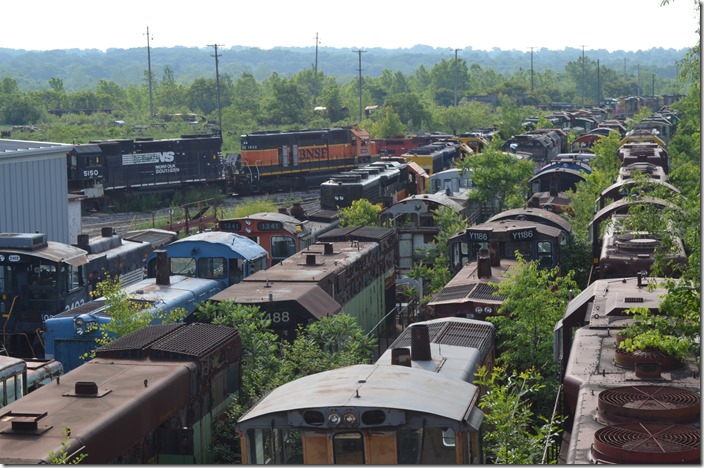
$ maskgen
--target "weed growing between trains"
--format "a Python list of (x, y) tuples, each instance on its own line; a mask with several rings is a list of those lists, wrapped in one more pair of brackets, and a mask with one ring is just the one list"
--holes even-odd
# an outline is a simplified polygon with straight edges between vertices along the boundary
[(65, 427), (63, 430), (64, 437), (61, 443), (61, 449), (57, 452), (49, 451), (48, 456), (48, 460), (50, 464), (80, 464), (82, 460), (88, 456), (88, 453), (83, 453), (73, 456), (68, 453), (68, 441), (71, 436), (71, 431), (70, 427)]
[[(105, 281), (98, 283), (96, 289), (90, 293), (93, 298), (104, 297), (112, 321), (97, 326), (101, 335), (96, 340), (96, 347), (107, 345), (118, 338), (134, 331), (148, 326), (156, 320), (162, 323), (175, 323), (181, 321), (187, 314), (183, 308), (176, 308), (165, 313), (161, 312), (157, 314), (142, 314), (141, 312), (148, 307), (148, 304), (132, 300), (127, 292), (121, 287), (119, 280), (108, 277)], [(95, 348), (80, 357), (87, 361), (95, 357)]]
[(490, 371), (483, 365), (477, 372), (477, 378), (474, 383), (487, 389), (478, 405), (485, 413), (483, 440), (485, 455), (493, 464), (541, 464), (546, 444), (554, 444), (564, 418), (557, 418), (551, 421), (541, 415), (535, 415), (531, 408), (532, 402), (540, 396), (545, 385), (540, 383), (544, 379), (539, 372), (532, 368), (522, 371), (510, 371), (507, 367), (496, 366)]
[(198, 320), (232, 327), (238, 330), (243, 345), (242, 366), (242, 383), (239, 402), (228, 409), (226, 419), (214, 429), (216, 433), (214, 450), (217, 463), (233, 463), (239, 461), (239, 439), (236, 435), (235, 426), (237, 419), (258, 401), (263, 395), (285, 383), (303, 376), (354, 364), (369, 363), (376, 345), (376, 338), (365, 334), (354, 317), (343, 313), (323, 318), (299, 329), (294, 343), (282, 341), (270, 329), (271, 322), (258, 307), (239, 304), (229, 301), (209, 302), (199, 307), (195, 313)]

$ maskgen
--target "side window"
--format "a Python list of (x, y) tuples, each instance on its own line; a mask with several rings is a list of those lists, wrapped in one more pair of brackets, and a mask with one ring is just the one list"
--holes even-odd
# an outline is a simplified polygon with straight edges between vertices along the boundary
[(218, 278), (223, 278), (226, 276), (225, 259), (221, 257), (204, 257), (199, 259), (198, 260), (198, 277), (211, 279)]
[(552, 246), (551, 242), (547, 241), (542, 241), (537, 244), (539, 266), (542, 268), (550, 268), (553, 263)]
[(189, 257), (172, 257), (170, 260), (170, 264), (171, 274), (176, 275), (182, 275), (192, 277), (196, 277), (196, 259)]

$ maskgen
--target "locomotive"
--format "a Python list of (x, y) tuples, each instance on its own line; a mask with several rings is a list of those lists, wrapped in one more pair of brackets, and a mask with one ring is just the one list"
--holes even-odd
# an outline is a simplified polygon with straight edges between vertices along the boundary
[(58, 462), (51, 454), (65, 457), (65, 462), (99, 464), (119, 463), (132, 464), (156, 463), (179, 464), (213, 463), (212, 425), (237, 397), (240, 386), (242, 345), (240, 336), (234, 328), (198, 323), (188, 324), (178, 323), (146, 327), (124, 336), (97, 350), (93, 360), (63, 375), (54, 383), (42, 387), (3, 408), (0, 412), (0, 462), (4, 464), (33, 464)]
[[(41, 233), (0, 233), (0, 307), (2, 331), (2, 346), (5, 352), (18, 357), (44, 357), (43, 344), (37, 335), (43, 321), (59, 313), (76, 308), (91, 300), (90, 294), (98, 283), (109, 277), (118, 279), (123, 287), (143, 279), (144, 262), (153, 249), (153, 243), (123, 238), (113, 233), (112, 228), (103, 228), (101, 236), (93, 238), (83, 234), (79, 235), (77, 244), (71, 245), (48, 241), (46, 235)], [(162, 230), (164, 236), (169, 236), (168, 232)], [(154, 242), (163, 242), (161, 238)]]
[(374, 153), (374, 146), (367, 131), (353, 127), (292, 131), (269, 131), (255, 132), (241, 136), (241, 154), (232, 155), (227, 164), (228, 191), (243, 195), (247, 194), (316, 187), (335, 173), (356, 168), (360, 162), (369, 161)]
[(85, 144), (75, 145), (67, 154), (67, 164), (69, 193), (81, 195), (93, 201), (95, 206), (99, 207), (108, 199), (132, 192), (180, 190), (187, 186), (213, 184), (224, 190), (223, 162), (221, 156), (222, 138), (218, 135), (184, 135), (179, 138), (159, 140), (148, 139), (95, 141)]
[[(482, 366), (491, 368), (494, 356), (495, 330), (491, 323), (454, 317), (415, 323), (407, 328), (374, 364), (354, 365), (306, 376), (276, 388), (240, 418), (237, 423), (241, 441), (243, 463), (302, 464), (480, 464), (485, 462), (481, 446), (481, 425), (484, 415), (477, 405), (482, 391), (472, 383), (477, 369)], [(280, 440), (287, 443), (268, 443)]]

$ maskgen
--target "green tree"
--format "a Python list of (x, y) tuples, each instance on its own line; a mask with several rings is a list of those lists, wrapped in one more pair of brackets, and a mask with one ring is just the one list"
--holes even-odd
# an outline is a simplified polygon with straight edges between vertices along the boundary
[(382, 209), (378, 206), (373, 204), (363, 197), (352, 202), (351, 206), (341, 208), (340, 210), (341, 226), (377, 226), (379, 222), (379, 214)]
[(506, 209), (521, 206), (525, 203), (528, 187), (528, 181), (533, 173), (533, 167), (530, 161), (518, 159), (513, 155), (502, 152), (499, 148), (500, 142), (496, 137), (489, 147), (480, 153), (464, 159), (459, 164), (460, 168), (471, 171), (475, 190), (471, 191), (468, 197), (471, 202), (486, 206), (495, 206), (497, 213)]
[(546, 446), (553, 445), (560, 430), (561, 419), (551, 421), (544, 417), (535, 416), (531, 408), (531, 403), (541, 392), (543, 386), (540, 382), (544, 379), (533, 368), (522, 371), (511, 370), (501, 366), (495, 366), (490, 372), (485, 366), (479, 369), (474, 383), (488, 389), (482, 396), (478, 405), (485, 413), (483, 437), (484, 453), (489, 463), (504, 465), (515, 464), (530, 465), (543, 463), (543, 454)]
[(405, 127), (401, 121), (401, 119), (391, 106), (385, 106), (383, 110), (383, 118), (374, 124), (371, 130), (369, 130), (373, 137), (378, 138), (388, 138), (405, 134)]
[[(97, 347), (106, 345), (118, 338), (134, 331), (148, 326), (154, 323), (174, 323), (182, 320), (186, 315), (186, 311), (180, 308), (154, 313), (143, 313), (148, 306), (143, 302), (132, 300), (128, 292), (121, 287), (118, 279), (108, 278), (96, 286), (95, 290), (90, 293), (94, 297), (104, 297), (107, 311), (111, 319), (108, 323), (97, 325), (99, 336), (96, 340)], [(95, 348), (81, 357), (86, 360), (92, 359), (95, 355)]]

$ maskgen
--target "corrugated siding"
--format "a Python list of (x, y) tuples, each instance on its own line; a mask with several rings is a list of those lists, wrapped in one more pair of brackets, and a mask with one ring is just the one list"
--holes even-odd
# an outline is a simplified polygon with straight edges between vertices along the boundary
[(49, 240), (70, 244), (68, 220), (68, 193), (65, 148), (53, 148), (42, 154), (28, 154), (15, 157), (0, 158), (0, 232), (37, 232), (46, 233)]

